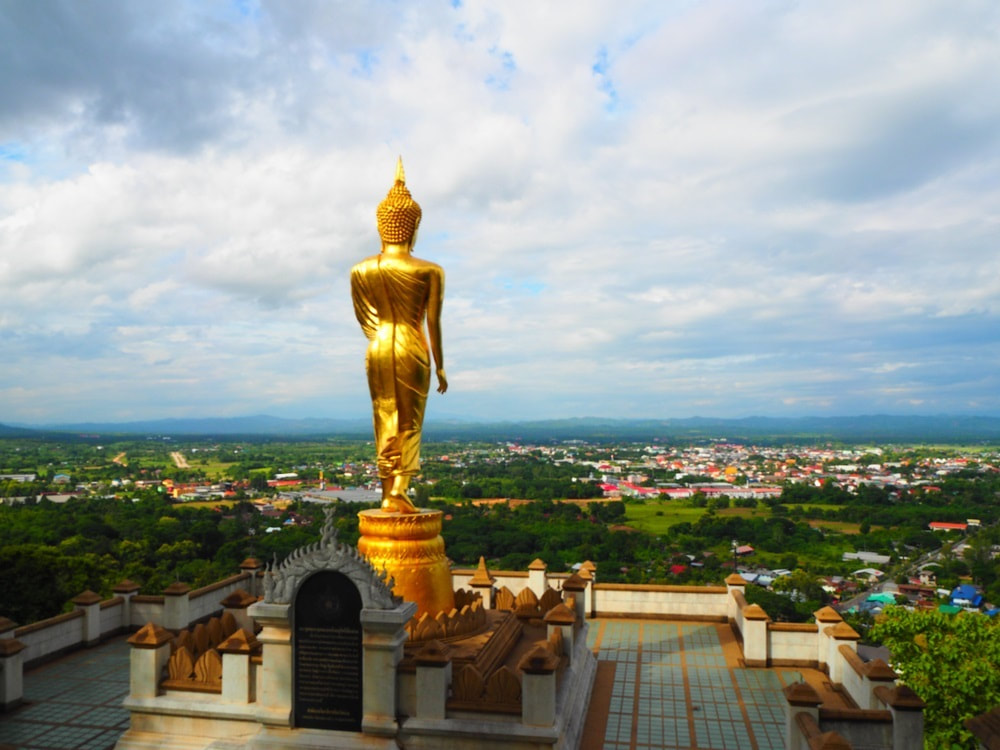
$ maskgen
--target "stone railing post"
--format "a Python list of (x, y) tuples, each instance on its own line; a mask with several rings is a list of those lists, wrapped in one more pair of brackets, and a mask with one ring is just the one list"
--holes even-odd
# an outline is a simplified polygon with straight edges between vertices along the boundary
[[(0, 711), (6, 711), (20, 704), (23, 698), (23, 656), (22, 651), (27, 647), (17, 639), (10, 637), (1, 637), (0, 642)], [(5, 622), (13, 626), (13, 622), (4, 618)]]
[(256, 638), (262, 645), (262, 663), (260, 667), (260, 693), (257, 697), (257, 719), (265, 724), (290, 727), (292, 706), (292, 636), (289, 619), (290, 605), (269, 603), (259, 601), (248, 608), (248, 614), (263, 628)]
[(240, 628), (216, 648), (222, 656), (222, 698), (223, 702), (245, 704), (250, 703), (254, 697), (254, 688), (249, 658), (261, 647), (252, 632)]
[(132, 647), (130, 655), (130, 698), (151, 698), (157, 695), (164, 668), (170, 658), (170, 645), (173, 635), (165, 629), (153, 623), (148, 623), (128, 639)]
[(875, 688), (875, 694), (880, 701), (887, 705), (892, 715), (893, 725), (893, 750), (902, 750), (910, 748), (918, 748), (923, 746), (923, 711), (926, 704), (907, 686), (901, 685), (891, 688), (883, 685)]
[(859, 707), (867, 709), (881, 709), (881, 702), (874, 691), (881, 685), (892, 689), (898, 676), (896, 672), (882, 659), (876, 658), (867, 663), (864, 669), (863, 680), (864, 696), (867, 700), (866, 704)]
[(743, 643), (744, 661), (748, 667), (766, 667), (768, 663), (768, 625), (770, 619), (766, 612), (757, 604), (750, 604), (743, 609), (744, 628), (743, 633)]
[(258, 600), (244, 589), (237, 589), (220, 601), (224, 611), (230, 613), (234, 618), (239, 627), (246, 630), (251, 633), (254, 631), (254, 624), (253, 619), (248, 613), (248, 608)]
[(176, 582), (167, 587), (163, 592), (164, 598), (163, 627), (178, 632), (188, 627), (190, 623), (190, 604), (189, 595), (191, 588), (186, 583)]
[(554, 630), (560, 630), (562, 635), (563, 653), (571, 661), (574, 648), (576, 613), (568, 608), (565, 604), (560, 604), (552, 608), (544, 617), (543, 620), (547, 627), (547, 636), (551, 637)]
[(577, 621), (581, 623), (585, 621), (587, 612), (586, 595), (588, 584), (578, 573), (574, 573), (563, 582), (564, 603), (570, 595), (574, 602), (574, 609)]
[(857, 645), (860, 635), (844, 621), (824, 629), (828, 644), (827, 669), (831, 682), (836, 683), (842, 683), (844, 679), (844, 671), (845, 667), (849, 668), (839, 649), (842, 644), (856, 651)]
[(577, 574), (586, 582), (587, 586), (585, 593), (585, 608), (591, 618), (597, 617), (597, 609), (596, 594), (593, 585), (596, 581), (596, 574), (597, 572), (596, 565), (590, 560), (583, 562)]
[(829, 635), (825, 632), (827, 628), (843, 621), (843, 619), (835, 610), (828, 606), (825, 606), (813, 613), (817, 626), (817, 662), (818, 666), (821, 670), (828, 671), (829, 653), (829, 645), (830, 639)]
[(121, 627), (126, 630), (132, 627), (132, 618), (131, 603), (132, 597), (136, 595), (140, 589), (139, 585), (130, 580), (126, 579), (115, 586), (112, 590), (115, 595), (121, 597), (123, 601), (121, 619)]
[(738, 591), (745, 597), (746, 586), (747, 584), (745, 579), (737, 573), (734, 572), (725, 578), (725, 584), (727, 588), (727, 616), (730, 626), (735, 626), (737, 622), (737, 614), (738, 605), (735, 598), (732, 595), (734, 591)]
[(415, 655), (416, 669), (416, 714), (418, 719), (446, 719), (446, 704), (449, 686), (452, 678), (452, 661), (438, 641), (430, 641)]
[(528, 566), (528, 585), (537, 597), (541, 598), (548, 587), (546, 576), (547, 564), (538, 557)]
[(785, 750), (809, 750), (810, 746), (799, 727), (796, 718), (799, 713), (807, 713), (818, 725), (820, 698), (815, 689), (805, 682), (799, 682), (788, 685), (783, 690), (786, 701), (786, 733)]
[(481, 594), (484, 609), (492, 610), (494, 603), (493, 599), (495, 591), (494, 587), (495, 579), (490, 573), (486, 565), (485, 558), (481, 555), (476, 572), (469, 582), (470, 589)]
[(539, 645), (523, 657), (519, 665), (522, 675), (522, 723), (526, 725), (548, 727), (555, 723), (556, 715), (556, 671), (560, 660), (544, 645)]
[(101, 596), (88, 589), (71, 600), (77, 610), (82, 610), (84, 614), (82, 640), (86, 646), (94, 646), (100, 642), (100, 608)]
[(241, 571), (250, 574), (247, 585), (247, 590), (251, 596), (257, 597), (262, 594), (260, 581), (260, 573), (265, 567), (263, 563), (252, 557), (248, 557), (239, 566)]
[(416, 602), (404, 602), (392, 610), (366, 609), (361, 610), (361, 623), (363, 630), (363, 709), (362, 728), (365, 733), (394, 737), (398, 730), (397, 711), (396, 669), (403, 656), (403, 645), (408, 637), (406, 626), (417, 610)]

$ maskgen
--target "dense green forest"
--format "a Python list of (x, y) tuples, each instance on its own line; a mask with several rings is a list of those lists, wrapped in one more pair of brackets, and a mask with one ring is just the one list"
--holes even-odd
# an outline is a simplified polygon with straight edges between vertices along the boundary
[[(752, 593), (776, 619), (804, 619), (825, 599), (820, 588), (805, 584), (819, 575), (848, 574), (858, 564), (840, 562), (840, 549), (862, 547), (903, 558), (940, 547), (943, 538), (925, 529), (929, 518), (981, 517), (987, 525), (971, 537), (969, 548), (961, 555), (945, 553), (939, 558), (938, 583), (949, 587), (965, 575), (984, 586), (988, 599), (1000, 601), (997, 561), (992, 558), (990, 545), (1000, 543), (996, 499), (1000, 483), (995, 477), (956, 478), (942, 482), (940, 492), (901, 499), (877, 488), (851, 493), (830, 486), (822, 489), (790, 484), (773, 504), (752, 509), (753, 515), (726, 515), (729, 499), (692, 498), (687, 502), (698, 515), (696, 521), (677, 523), (657, 534), (636, 531), (626, 523), (629, 510), (644, 501), (579, 503), (539, 500), (511, 508), (506, 504), (476, 506), (470, 498), (429, 500), (426, 504), (446, 510), (443, 533), (449, 557), (459, 566), (475, 566), (481, 554), (497, 569), (522, 569), (539, 556), (556, 572), (588, 559), (597, 563), (600, 581), (718, 583), (725, 577), (733, 540), (753, 545), (758, 551), (740, 564), (803, 570), (805, 577), (796, 598), (752, 588)], [(157, 593), (177, 579), (198, 587), (235, 572), (243, 558), (252, 555), (270, 561), (318, 538), (323, 504), (298, 501), (277, 517), (265, 517), (248, 501), (214, 508), (175, 504), (155, 490), (131, 491), (128, 498), (78, 498), (59, 505), (46, 500), (0, 506), (0, 614), (25, 623), (60, 612), (71, 598), (88, 588), (107, 596), (114, 585), (126, 578), (138, 582), (145, 593)], [(334, 503), (337, 525), (345, 542), (356, 542), (358, 504)], [(816, 527), (809, 518), (826, 515), (825, 507), (833, 517), (861, 520), (862, 533), (848, 535)], [(294, 514), (301, 524), (284, 525)], [(279, 533), (264, 533), (273, 526), (283, 527)]]
[[(153, 490), (129, 502), (115, 499), (75, 499), (59, 505), (48, 501), (0, 507), (0, 614), (23, 624), (61, 612), (69, 599), (88, 588), (108, 597), (113, 586), (125, 578), (140, 583), (143, 593), (158, 593), (175, 580), (201, 586), (237, 572), (239, 563), (251, 554), (263, 559), (282, 558), (295, 548), (318, 539), (321, 508), (305, 503), (300, 513), (317, 524), (284, 527), (280, 533), (266, 534), (263, 530), (288, 518), (288, 512), (275, 520), (262, 517), (250, 503), (241, 503), (220, 511), (175, 504)], [(356, 507), (336, 503), (337, 523), (347, 541), (357, 541)]]

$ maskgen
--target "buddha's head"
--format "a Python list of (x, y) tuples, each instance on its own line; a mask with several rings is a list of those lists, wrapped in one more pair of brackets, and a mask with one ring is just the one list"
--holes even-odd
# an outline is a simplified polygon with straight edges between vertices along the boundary
[(395, 182), (385, 198), (379, 205), (376, 212), (378, 232), (384, 244), (409, 244), (414, 237), (422, 216), (421, 208), (413, 199), (405, 184), (405, 176), (400, 156), (397, 166)]

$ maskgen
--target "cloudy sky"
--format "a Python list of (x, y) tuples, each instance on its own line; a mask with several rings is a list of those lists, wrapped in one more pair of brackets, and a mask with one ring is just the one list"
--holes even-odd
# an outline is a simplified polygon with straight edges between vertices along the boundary
[(493, 418), (905, 414), (1000, 414), (1000, 11), (996, 1), (756, 2), (340, 2), (324, 1), (139, 2), (31, 0), (0, 5), (0, 422), (32, 423), (198, 416), (358, 417), (370, 413), (363, 368), (364, 340), (350, 307), (349, 266), (379, 249), (373, 211), (390, 186), (398, 153), (424, 215), (416, 254), (444, 265), (448, 282), (443, 321), (450, 392), (429, 397), (428, 417)]

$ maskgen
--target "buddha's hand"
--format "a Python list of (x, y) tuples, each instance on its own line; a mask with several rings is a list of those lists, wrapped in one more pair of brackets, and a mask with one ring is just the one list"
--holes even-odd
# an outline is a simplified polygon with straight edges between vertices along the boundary
[(448, 384), (444, 368), (439, 368), (436, 372), (438, 381), (438, 385), (437, 392), (443, 394), (447, 391)]

